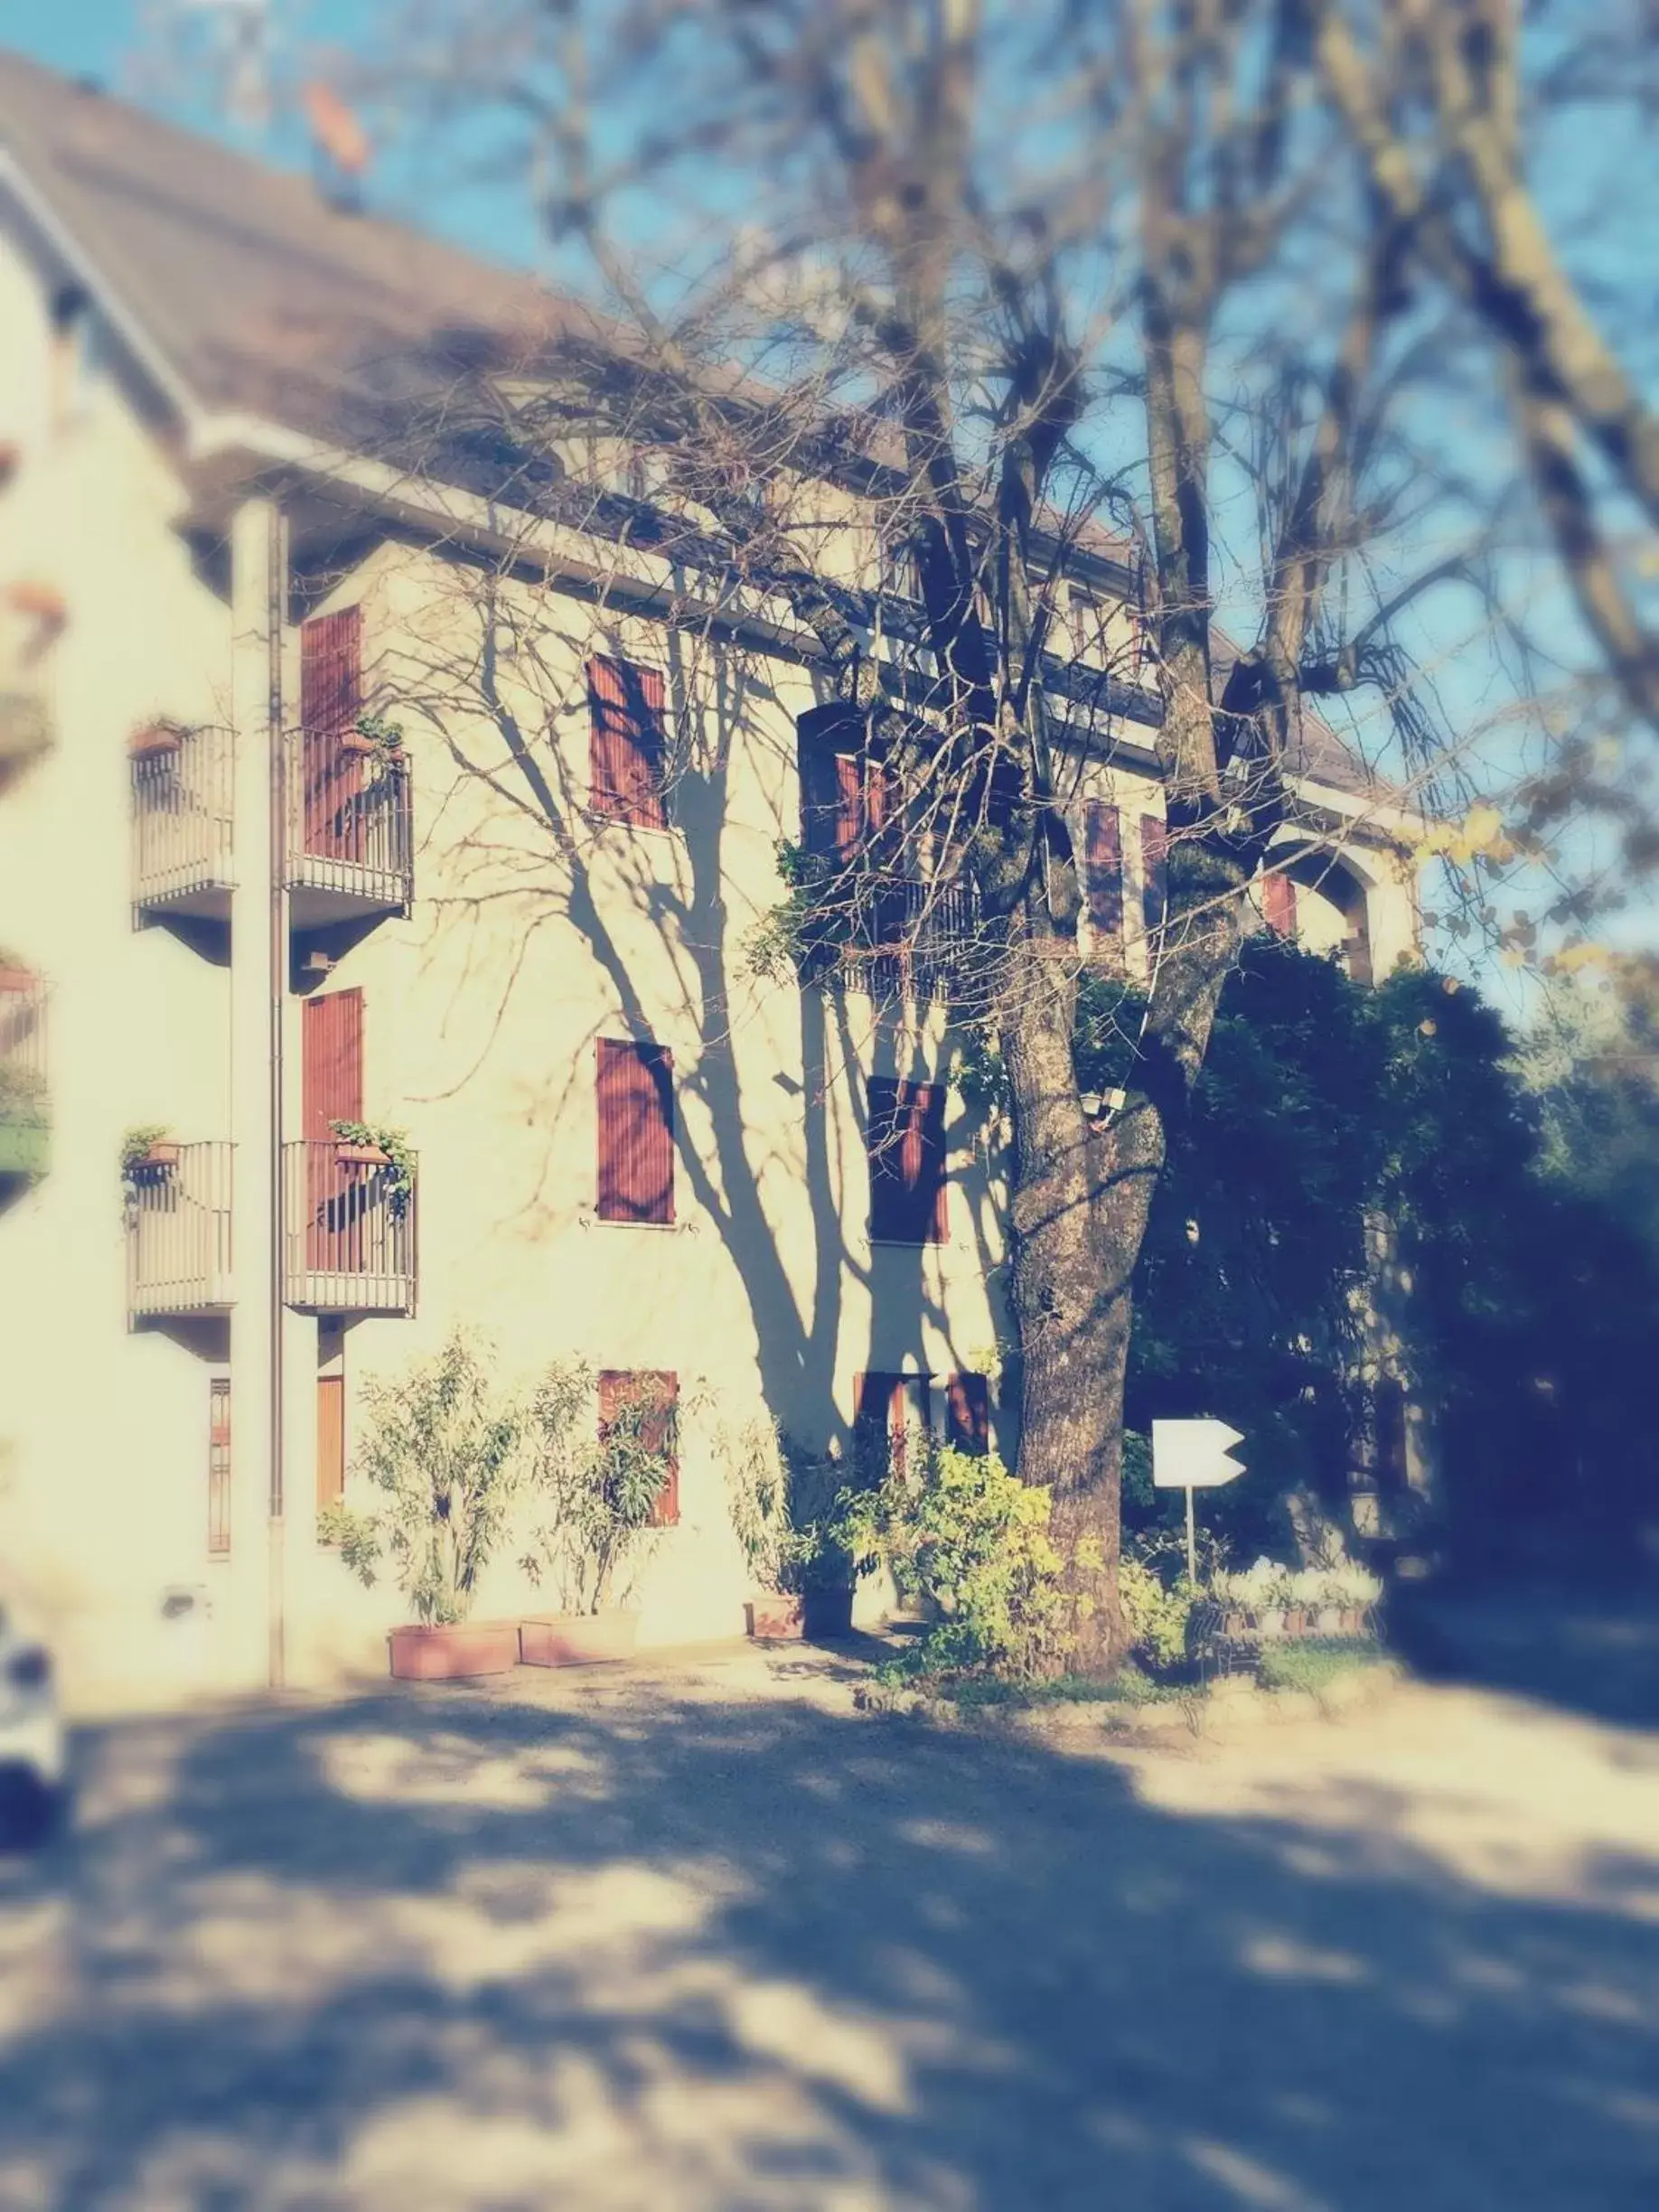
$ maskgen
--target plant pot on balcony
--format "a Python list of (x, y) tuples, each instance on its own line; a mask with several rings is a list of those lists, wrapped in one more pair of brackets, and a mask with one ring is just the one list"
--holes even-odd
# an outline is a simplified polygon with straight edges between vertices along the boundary
[(804, 1635), (805, 1600), (800, 1593), (756, 1592), (745, 1605), (748, 1636), (758, 1641), (798, 1640)]
[(335, 1146), (335, 1158), (339, 1164), (368, 1167), (383, 1167), (391, 1165), (389, 1155), (378, 1146), (344, 1141), (341, 1141)]
[(160, 721), (143, 726), (134, 732), (128, 742), (129, 758), (137, 761), (176, 755), (181, 749), (185, 733), (181, 726), (165, 721)]
[(178, 1166), (182, 1153), (181, 1143), (172, 1140), (157, 1140), (150, 1145), (142, 1156), (131, 1164), (136, 1170), (171, 1171)]
[(19, 994), (31, 992), (38, 980), (32, 971), (26, 969), (7, 964), (0, 964), (0, 993)]
[(389, 1640), (391, 1676), (402, 1680), (444, 1680), (494, 1674), (510, 1671), (517, 1663), (519, 1653), (518, 1624), (508, 1622), (405, 1625), (391, 1631)]
[(631, 1656), (636, 1645), (639, 1616), (634, 1610), (614, 1607), (589, 1614), (530, 1617), (519, 1623), (520, 1656), (524, 1664), (548, 1667), (620, 1662)]
[(354, 730), (339, 733), (335, 740), (336, 749), (343, 755), (365, 758), (372, 757), (384, 749), (376, 740)]

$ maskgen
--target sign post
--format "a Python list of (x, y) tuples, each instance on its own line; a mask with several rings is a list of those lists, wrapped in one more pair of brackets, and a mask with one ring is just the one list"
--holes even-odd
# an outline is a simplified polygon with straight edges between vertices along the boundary
[(1153, 1478), (1154, 1487), (1178, 1487), (1186, 1491), (1186, 1544), (1189, 1586), (1196, 1587), (1195, 1490), (1224, 1486), (1244, 1471), (1243, 1464), (1230, 1456), (1229, 1447), (1242, 1440), (1242, 1435), (1217, 1419), (1207, 1418), (1154, 1421), (1152, 1425)]

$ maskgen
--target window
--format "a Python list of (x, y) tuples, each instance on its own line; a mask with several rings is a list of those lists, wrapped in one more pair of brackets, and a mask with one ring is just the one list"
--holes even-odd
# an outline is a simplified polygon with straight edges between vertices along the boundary
[(945, 1440), (959, 1449), (978, 1454), (987, 1452), (989, 1443), (989, 1411), (988, 1382), (984, 1375), (971, 1373), (953, 1373), (946, 1378), (944, 1402), (946, 1421)]
[(854, 1388), (854, 1426), (856, 1438), (864, 1455), (901, 1476), (905, 1472), (907, 1434), (912, 1426), (925, 1431), (931, 1428), (931, 1378), (927, 1373), (871, 1371), (856, 1375)]
[(1084, 827), (1083, 875), (1087, 918), (1099, 951), (1115, 948), (1120, 944), (1123, 923), (1122, 865), (1119, 809), (1106, 801), (1090, 801), (1085, 807)]
[(674, 1221), (672, 1054), (655, 1043), (603, 1039), (597, 1042), (597, 1214), (602, 1221), (668, 1225)]
[(872, 1076), (868, 1085), (867, 1147), (871, 1186), (870, 1234), (874, 1240), (914, 1244), (942, 1242), (947, 1233), (943, 1086)]
[(231, 1472), (230, 1377), (216, 1376), (210, 1379), (210, 1419), (208, 1467), (208, 1550), (210, 1556), (227, 1556), (230, 1549), (230, 1490)]
[(343, 1502), (345, 1468), (344, 1374), (320, 1375), (317, 1380), (317, 1427), (316, 1504), (319, 1513)]
[(1268, 927), (1281, 937), (1293, 940), (1298, 931), (1297, 886), (1292, 879), (1282, 874), (1267, 874), (1261, 880), (1262, 910)]
[(594, 813), (639, 828), (663, 830), (667, 826), (665, 801), (667, 748), (664, 720), (665, 693), (662, 674), (618, 659), (596, 657), (586, 664), (590, 722), (590, 802)]
[[(907, 1439), (913, 1429), (934, 1434), (935, 1378), (927, 1373), (868, 1371), (855, 1377), (854, 1429), (865, 1449), (875, 1453), (885, 1441), (886, 1464), (893, 1472), (904, 1474)], [(943, 1416), (942, 1440), (961, 1450), (981, 1454), (989, 1448), (989, 1391), (984, 1375), (954, 1372), (943, 1378), (939, 1407)]]
[(843, 708), (830, 708), (801, 717), (797, 728), (802, 808), (802, 842), (808, 851), (845, 867), (856, 859), (884, 828), (894, 812), (891, 773), (871, 745), (867, 723), (859, 716)]
[(643, 1453), (661, 1455), (665, 1464), (662, 1484), (651, 1514), (651, 1526), (676, 1526), (680, 1520), (678, 1430), (678, 1376), (672, 1372), (603, 1370), (598, 1376), (598, 1432), (602, 1443), (621, 1433), (631, 1436)]
[(1167, 898), (1167, 828), (1163, 817), (1145, 813), (1140, 820), (1143, 926), (1148, 936), (1155, 937), (1164, 924)]

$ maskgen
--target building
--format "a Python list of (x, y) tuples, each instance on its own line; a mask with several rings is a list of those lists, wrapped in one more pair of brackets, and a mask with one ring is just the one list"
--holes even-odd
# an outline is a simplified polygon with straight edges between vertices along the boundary
[[(85, 1702), (380, 1665), (398, 1593), (360, 1589), (315, 1532), (318, 1509), (346, 1488), (364, 1379), (398, 1371), (462, 1322), (483, 1327), (513, 1373), (567, 1357), (678, 1395), (679, 1490), (639, 1591), (648, 1640), (732, 1633), (745, 1585), (723, 1490), (720, 1432), (766, 1411), (814, 1444), (844, 1438), (861, 1406), (927, 1404), (933, 1418), (994, 1434), (999, 1217), (981, 1126), (944, 1082), (945, 1022), (927, 973), (868, 944), (827, 991), (784, 989), (753, 971), (751, 933), (779, 900), (778, 845), (861, 833), (871, 803), (787, 609), (711, 592), (613, 523), (650, 505), (633, 455), (586, 451), (581, 511), (527, 518), (483, 432), (408, 435), (446, 364), (505, 337), (525, 353), (586, 324), (568, 303), (9, 56), (0, 64), (0, 1437), (9, 1448), (5, 1556), (55, 1628), (73, 1693)], [(1083, 566), (1073, 661), (1128, 668), (1106, 694), (1111, 751), (1078, 790), (1091, 889), (1083, 942), (1135, 970), (1157, 918), (1162, 815), (1148, 745), (1157, 697), (1138, 681), (1132, 571), (1107, 547)], [(1398, 814), (1326, 733), (1300, 764), (1308, 822), (1263, 886), (1270, 921), (1381, 971), (1415, 942)], [(848, 502), (838, 544), (883, 622), (877, 537)], [(480, 1611), (521, 1601), (504, 1561)]]

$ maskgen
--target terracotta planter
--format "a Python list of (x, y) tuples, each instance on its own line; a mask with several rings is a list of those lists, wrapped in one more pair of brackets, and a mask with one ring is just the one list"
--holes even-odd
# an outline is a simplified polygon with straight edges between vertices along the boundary
[(335, 1159), (342, 1165), (380, 1167), (391, 1165), (389, 1157), (380, 1147), (343, 1141), (335, 1145)]
[(182, 747), (183, 733), (178, 726), (165, 723), (157, 723), (136, 730), (129, 739), (128, 749), (130, 758), (139, 760), (177, 754)]
[(633, 1655), (637, 1637), (639, 1614), (624, 1608), (608, 1608), (594, 1614), (525, 1617), (519, 1624), (519, 1653), (523, 1664), (540, 1666), (576, 1665), (620, 1662)]
[(335, 741), (338, 751), (344, 755), (370, 758), (382, 749), (374, 740), (353, 730), (340, 733)]
[(745, 1605), (748, 1635), (756, 1641), (800, 1640), (804, 1632), (804, 1601), (801, 1594), (758, 1592)]
[(171, 1140), (158, 1140), (151, 1144), (144, 1155), (131, 1165), (137, 1171), (148, 1170), (165, 1171), (176, 1167), (180, 1161), (182, 1148), (178, 1142)]
[(849, 1587), (842, 1589), (811, 1589), (802, 1594), (803, 1633), (808, 1639), (817, 1640), (843, 1638), (851, 1636), (853, 1591)]
[(1229, 1609), (1223, 1613), (1222, 1622), (1222, 1633), (1224, 1636), (1236, 1639), (1246, 1636), (1253, 1632), (1252, 1617), (1247, 1611)]
[(518, 1624), (510, 1622), (408, 1625), (392, 1630), (389, 1639), (391, 1675), (402, 1680), (443, 1680), (494, 1674), (511, 1671), (520, 1657)]
[(0, 993), (25, 994), (33, 990), (37, 979), (31, 970), (22, 968), (0, 965)]

